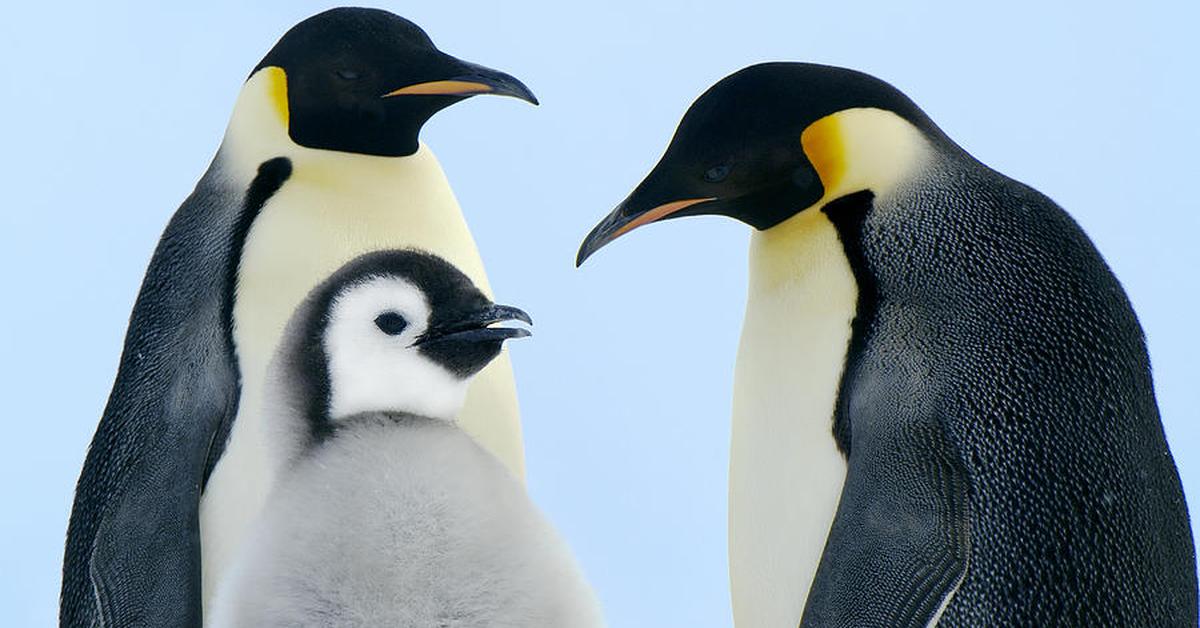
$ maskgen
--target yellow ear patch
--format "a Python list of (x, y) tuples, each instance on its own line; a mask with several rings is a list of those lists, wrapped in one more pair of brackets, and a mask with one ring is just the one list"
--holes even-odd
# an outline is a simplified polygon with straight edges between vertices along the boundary
[(899, 184), (922, 170), (932, 152), (924, 134), (909, 122), (893, 112), (875, 108), (852, 108), (837, 112), (818, 120), (807, 127), (800, 136), (803, 150), (817, 172), (824, 186), (825, 194), (818, 206), (841, 196), (861, 190), (871, 190), (878, 196), (888, 195)]
[(843, 178), (847, 165), (847, 159), (841, 126), (837, 114), (833, 114), (818, 120), (807, 127), (801, 135), (802, 149), (817, 172), (824, 188), (828, 191), (837, 189)]
[(272, 66), (259, 71), (264, 73), (267, 81), (267, 93), (271, 103), (282, 124), (287, 128), (289, 121), (289, 110), (287, 94), (287, 77), (285, 71), (281, 68)]

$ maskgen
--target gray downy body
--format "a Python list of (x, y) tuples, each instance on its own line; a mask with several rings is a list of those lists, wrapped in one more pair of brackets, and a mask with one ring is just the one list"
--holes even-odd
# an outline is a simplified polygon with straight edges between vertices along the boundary
[(517, 627), (536, 626), (589, 627), (602, 625), (594, 599), (560, 538), (532, 504), (518, 479), (456, 426), (443, 420), (370, 412), (343, 420), (335, 435), (303, 453), (269, 497), (263, 516), (245, 545), (251, 549), (234, 564), (215, 601), (215, 627), (244, 626), (396, 626)]
[(499, 355), (504, 340), (529, 334), (523, 329), (489, 327), (504, 320), (532, 320), (518, 309), (494, 304), (457, 268), (437, 256), (414, 250), (374, 252), (348, 263), (309, 294), (291, 318), (267, 374), (267, 395), (262, 417), (277, 480), (214, 596), (209, 621), (214, 628), (273, 626), (513, 626), (557, 626), (587, 628), (604, 625), (598, 605), (570, 551), (526, 493), (520, 478), (455, 422), (470, 380)]

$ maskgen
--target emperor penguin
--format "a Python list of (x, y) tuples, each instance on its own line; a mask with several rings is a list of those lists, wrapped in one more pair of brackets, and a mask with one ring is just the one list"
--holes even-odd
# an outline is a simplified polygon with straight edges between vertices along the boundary
[(752, 628), (808, 626), (1196, 626), (1197, 588), (1194, 550), (1182, 488), (1161, 426), (1141, 327), (1121, 286), (1080, 227), (1048, 197), (985, 166), (947, 136), (906, 95), (879, 79), (848, 69), (800, 63), (755, 64), (719, 81), (689, 107), (659, 164), (585, 239), (576, 263), (631, 229), (659, 220), (705, 214), (730, 216), (751, 226), (748, 300), (735, 372), (729, 492), (729, 547), (733, 610), (737, 625)]
[(505, 321), (532, 322), (521, 309), (493, 304), (462, 272), (440, 258), (419, 250), (373, 252), (354, 260), (313, 290), (291, 318), (267, 376), (268, 390), (262, 415), (279, 475), (260, 516), (215, 596), (211, 624), (214, 628), (308, 626), (596, 627), (602, 625), (599, 607), (567, 547), (529, 499), (519, 478), (453, 423), (472, 377), (500, 353), (503, 341), (529, 335), (524, 328), (490, 326)]
[[(369, 251), (417, 246), (448, 259), (486, 293), (490, 290), (481, 260), (453, 193), (433, 153), (418, 138), (421, 127), (435, 112), (475, 94), (509, 95), (536, 104), (534, 95), (515, 77), (441, 53), (418, 25), (380, 9), (338, 8), (308, 18), (289, 30), (255, 67), (238, 95), (225, 136), (207, 172), (171, 219), (152, 258), (132, 314), (114, 388), (90, 448), (77, 487), (65, 551), (59, 622), (69, 626), (197, 626), (208, 599), (269, 491), (273, 478), (261, 416), (267, 365), (291, 312), (310, 290), (349, 260)], [(509, 361), (503, 353), (473, 380), (458, 423), (520, 478), (524, 470), (516, 395)]]

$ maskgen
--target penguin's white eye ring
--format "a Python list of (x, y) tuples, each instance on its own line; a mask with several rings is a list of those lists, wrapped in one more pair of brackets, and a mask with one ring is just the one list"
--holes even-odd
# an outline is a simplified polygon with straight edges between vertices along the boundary
[(356, 80), (360, 77), (360, 73), (356, 71), (348, 69), (340, 69), (335, 72), (339, 78), (350, 81)]
[(397, 336), (403, 333), (409, 324), (402, 315), (393, 311), (388, 311), (377, 316), (374, 321), (376, 327), (389, 336)]
[(711, 167), (707, 170), (705, 172), (703, 176), (704, 180), (710, 183), (717, 183), (727, 178), (732, 169), (732, 165), (728, 163), (723, 163)]

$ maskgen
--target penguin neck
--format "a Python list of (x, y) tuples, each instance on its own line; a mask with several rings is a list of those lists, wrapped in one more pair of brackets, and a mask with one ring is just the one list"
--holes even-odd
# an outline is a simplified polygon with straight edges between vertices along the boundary
[(860, 289), (847, 247), (837, 201), (867, 190), (877, 199), (890, 197), (927, 166), (930, 145), (919, 130), (893, 113), (875, 109), (851, 109), (833, 114), (808, 127), (801, 140), (827, 191), (821, 201), (768, 230), (754, 232), (750, 246), (748, 303), (735, 374), (730, 467), (730, 574), (735, 623), (740, 626), (778, 626), (798, 624), (834, 518), (848, 467), (834, 435), (835, 411), (860, 304)]
[(730, 460), (729, 515), (730, 576), (735, 623), (740, 626), (774, 626), (797, 625), (831, 525), (846, 472), (846, 463), (832, 436), (833, 413), (859, 292), (834, 226), (820, 211), (807, 211), (766, 232), (755, 232), (751, 239), (748, 302), (735, 372)]

